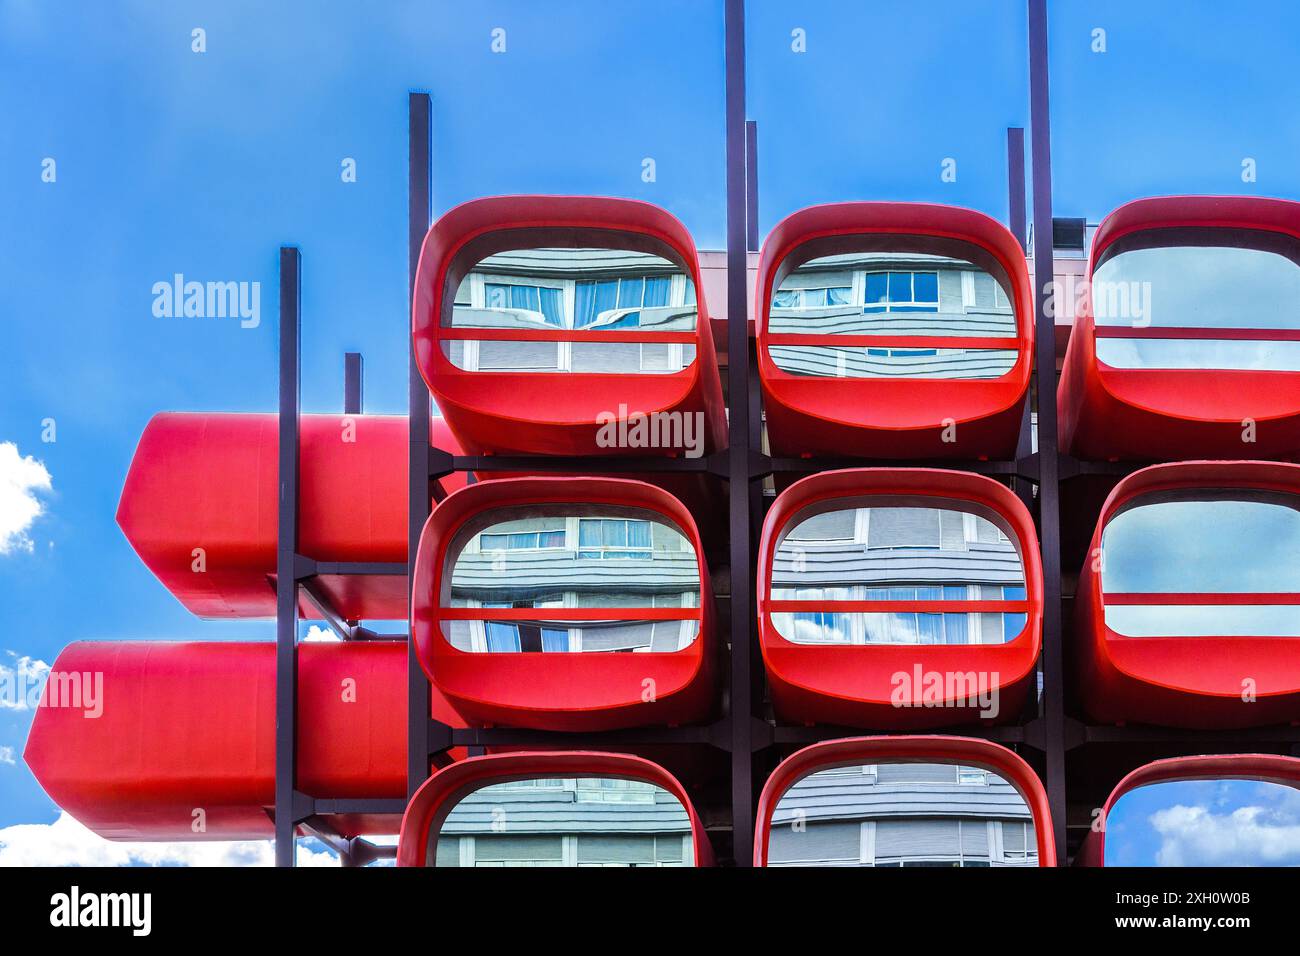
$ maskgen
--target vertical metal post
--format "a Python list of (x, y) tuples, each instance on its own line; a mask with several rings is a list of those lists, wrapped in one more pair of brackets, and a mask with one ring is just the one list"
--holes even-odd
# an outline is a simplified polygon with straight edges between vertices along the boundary
[(276, 649), (275, 856), (277, 866), (293, 866), (295, 857), (296, 719), (297, 691), (297, 586), (295, 560), (298, 544), (299, 426), (301, 259), (298, 248), (281, 246), (279, 257), (279, 313), (280, 317), (278, 455), (277, 639)]
[(745, 122), (746, 144), (745, 150), (746, 164), (746, 191), (747, 195), (746, 218), (746, 244), (748, 252), (756, 252), (760, 250), (758, 213), (759, 209), (758, 181), (757, 134), (756, 121), (750, 120)]
[[(419, 539), (430, 512), (430, 394), (417, 366), (413, 341), (408, 334), (409, 497), (408, 504), (408, 607)], [(408, 99), (408, 255), (410, 308), (414, 306), (416, 276), (421, 249), (431, 219), (431, 103), (428, 93), (411, 92)], [(417, 657), (414, 641), (408, 639), (408, 758), (407, 763), (408, 799), (428, 778), (430, 762), (429, 757), (430, 686)]]
[(353, 352), (346, 352), (345, 360), (344, 413), (348, 415), (361, 414), (363, 406), (363, 361), (361, 353)]
[(751, 650), (754, 619), (750, 552), (749, 379), (747, 320), (747, 243), (744, 0), (725, 0), (727, 246), (728, 379), (730, 402), (729, 429), (729, 494), (731, 637), (730, 706), (733, 858), (736, 866), (752, 865), (753, 823)]
[(1007, 132), (1009, 210), (1009, 227), (1024, 250), (1027, 246), (1026, 223), (1026, 177), (1024, 155), (1024, 129), (1019, 127), (1008, 127)]
[(1044, 581), (1043, 660), (1044, 685), (1043, 712), (1048, 796), (1053, 819), (1058, 860), (1065, 861), (1066, 807), (1064, 693), (1059, 512), (1059, 469), (1056, 396), (1057, 387), (1054, 320), (1047, 312), (1047, 298), (1054, 276), (1050, 135), (1047, 12), (1046, 0), (1028, 0), (1029, 53), (1034, 249), (1038, 418), (1040, 535)]

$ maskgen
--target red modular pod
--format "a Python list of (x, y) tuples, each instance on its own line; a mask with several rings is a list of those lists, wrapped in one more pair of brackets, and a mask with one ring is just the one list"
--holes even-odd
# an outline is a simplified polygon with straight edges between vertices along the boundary
[[(112, 840), (225, 840), (270, 838), (273, 834), (275, 751), (275, 643), (112, 642), (73, 643), (58, 656), (32, 724), (23, 759), (52, 800), (98, 834)], [(299, 649), (298, 702), (298, 789), (317, 798), (404, 798), (406, 794), (407, 652), (405, 642), (306, 642)], [(397, 832), (397, 816), (334, 816), (331, 823), (344, 835)]]
[(467, 452), (565, 455), (681, 453), (682, 449), (714, 450), (725, 442), (725, 418), (721, 387), (694, 243), (684, 226), (664, 210), (640, 201), (595, 197), (507, 196), (472, 200), (453, 209), (434, 223), (423, 244), (415, 288), (413, 331), (416, 360), (442, 414)]
[(754, 866), (1056, 866), (1051, 814), (1045, 790), (1031, 767), (1013, 751), (981, 739), (946, 736), (899, 736), (829, 740), (799, 750), (780, 763), (765, 785), (758, 804), (754, 848)]
[(1141, 722), (1191, 728), (1231, 728), (1300, 721), (1300, 465), (1263, 462), (1200, 462), (1155, 465), (1133, 473), (1116, 486), (1103, 508), (1077, 588), (1075, 637), (1076, 671), (1083, 703), (1092, 718), (1108, 723)]
[(488, 866), (525, 865), (612, 866), (713, 865), (713, 856), (705, 829), (682, 785), (664, 769), (642, 758), (621, 754), (576, 751), (515, 753), (472, 758), (449, 765), (436, 772), (411, 799), (402, 822), (397, 858), (397, 866)]
[[(1095, 867), (1136, 865), (1185, 866), (1299, 865), (1300, 856), (1294, 844), (1296, 791), (1300, 789), (1300, 759), (1272, 754), (1234, 754), (1179, 757), (1154, 761), (1131, 772), (1114, 788), (1081, 848), (1074, 865)], [(1142, 789), (1155, 798), (1130, 809), (1120, 802)], [(1141, 842), (1155, 835), (1163, 842), (1160, 855)], [(1199, 794), (1186, 784), (1200, 782), (1215, 785), (1212, 792)], [(1107, 861), (1108, 831), (1119, 835), (1110, 857)], [(1263, 785), (1232, 791), (1227, 784), (1236, 782)], [(1166, 799), (1155, 793), (1161, 786), (1174, 785)], [(1149, 832), (1133, 832), (1140, 822)], [(1133, 850), (1141, 854), (1129, 859)]]
[(1033, 304), (1025, 256), (1014, 236), (997, 221), (972, 210), (930, 204), (856, 202), (810, 207), (785, 218), (767, 238), (759, 262), (756, 315), (758, 361), (771, 448), (776, 455), (828, 454), (886, 458), (1014, 457), (1029, 385), (1034, 337)]
[(412, 602), (412, 628), (420, 660), (433, 685), (468, 722), (560, 730), (598, 730), (650, 724), (679, 724), (705, 718), (713, 705), (713, 607), (708, 573), (695, 523), (686, 508), (663, 490), (636, 480), (540, 477), (503, 479), (469, 485), (446, 498), (429, 518), (420, 540)]
[(1278, 458), (1300, 454), (1300, 326), (1294, 306), (1300, 294), (1300, 203), (1266, 198), (1197, 196), (1142, 199), (1123, 206), (1104, 219), (1094, 238), (1089, 265), (1090, 289), (1080, 299), (1057, 395), (1064, 451), (1091, 459)]
[[(278, 500), (278, 415), (272, 414), (163, 413), (151, 418), (136, 449), (118, 507), (117, 522), (143, 562), (186, 608), (202, 618), (274, 617)], [(320, 561), (406, 562), (407, 556), (407, 425), (404, 417), (363, 415), (303, 415), (300, 430), (300, 551)], [(337, 611), (349, 619), (404, 619), (408, 614), (405, 576), (322, 575), (315, 580)], [(453, 442), (443, 422), (433, 420), (434, 443), (446, 447)], [(465, 479), (456, 475), (447, 487), (462, 485)], [(304, 597), (303, 614), (315, 616)]]
[(1043, 593), (1040, 557), (1032, 519), (1021, 501), (1003, 485), (973, 473), (923, 469), (850, 469), (804, 477), (777, 497), (764, 523), (758, 561), (759, 634), (772, 700), (781, 719), (897, 730), (952, 726), (980, 719), (1008, 721), (1020, 715), (1040, 648)]

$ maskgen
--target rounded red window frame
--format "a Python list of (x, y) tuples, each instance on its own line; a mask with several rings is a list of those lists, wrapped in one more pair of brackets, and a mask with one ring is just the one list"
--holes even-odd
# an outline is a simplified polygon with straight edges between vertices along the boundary
[(1158, 760), (1135, 769), (1124, 777), (1111, 793), (1102, 808), (1103, 829), (1090, 830), (1075, 861), (1076, 865), (1090, 867), (1104, 867), (1105, 822), (1115, 804), (1128, 793), (1146, 785), (1175, 780), (1210, 780), (1227, 778), (1276, 782), (1300, 788), (1300, 758), (1271, 754), (1230, 754), (1178, 757)]
[[(1247, 490), (1270, 491), (1300, 496), (1300, 464), (1253, 461), (1196, 461), (1156, 465), (1131, 473), (1113, 489), (1100, 514), (1080, 576), (1076, 596), (1075, 669), (1084, 707), (1094, 719), (1104, 723), (1139, 722), (1193, 729), (1232, 729), (1300, 720), (1300, 637), (1129, 637), (1107, 628), (1103, 611), (1107, 603), (1093, 557), (1099, 555), (1106, 525), (1121, 509), (1138, 498), (1173, 490)], [(1139, 602), (1127, 596), (1124, 603), (1237, 603), (1195, 593)], [(1242, 700), (1244, 677), (1255, 679), (1257, 699), (1249, 704)], [(1288, 601), (1300, 603), (1300, 596), (1287, 594)]]
[[(412, 592), (411, 629), (420, 663), (433, 685), (466, 720), (482, 725), (502, 725), (546, 730), (585, 731), (687, 723), (706, 718), (714, 703), (713, 600), (702, 541), (690, 512), (677, 499), (655, 486), (639, 481), (613, 478), (521, 477), (474, 483), (448, 496), (432, 513), (420, 537)], [(633, 507), (656, 513), (677, 527), (696, 551), (701, 600), (697, 608), (599, 608), (602, 619), (697, 619), (700, 632), (688, 647), (677, 651), (627, 654), (597, 653), (472, 653), (457, 649), (442, 635), (441, 621), (453, 618), (504, 619), (519, 615), (512, 609), (451, 609), (441, 607), (442, 582), (448, 553), (462, 527), (477, 515), (497, 509), (533, 505)], [(594, 615), (596, 609), (559, 609), (556, 615), (571, 620)], [(647, 679), (654, 682), (654, 700), (643, 700)]]
[[(1000, 222), (974, 210), (937, 204), (890, 202), (848, 202), (808, 207), (785, 218), (769, 233), (760, 255), (755, 304), (758, 366), (763, 389), (770, 442), (775, 454), (852, 454), (877, 458), (1014, 457), (1030, 381), (1034, 336), (1033, 299), (1027, 264), (1018, 240)], [(980, 248), (1001, 266), (1010, 282), (1018, 335), (1013, 339), (987, 340), (971, 336), (910, 337), (780, 334), (768, 331), (770, 304), (784, 262), (800, 247), (811, 241), (861, 235), (889, 235), (961, 242)], [(960, 380), (923, 378), (881, 378), (839, 379), (796, 375), (779, 369), (768, 353), (771, 344), (869, 345), (886, 338), (906, 346), (1015, 348), (1019, 354), (1012, 370), (995, 380)], [(955, 424), (955, 441), (943, 441), (945, 428)]]
[(772, 816), (782, 795), (798, 780), (819, 770), (859, 763), (920, 762), (950, 763), (979, 767), (996, 773), (1016, 787), (1033, 813), (1040, 867), (1056, 866), (1056, 854), (1051, 813), (1046, 791), (1034, 770), (1016, 752), (982, 739), (939, 735), (913, 736), (863, 737), (824, 741), (796, 751), (777, 766), (763, 787), (757, 808), (753, 864), (757, 867), (766, 867)]
[[(995, 723), (1018, 718), (1041, 647), (1043, 584), (1040, 550), (1031, 515), (1017, 496), (998, 482), (974, 473), (933, 469), (862, 468), (821, 473), (800, 480), (779, 495), (768, 512), (760, 542), (757, 579), (760, 646), (774, 704), (782, 719), (894, 730), (930, 729), (976, 720), (976, 709), (958, 706), (898, 707), (891, 702), (891, 675), (916, 671), (945, 673), (978, 670), (999, 673), (1000, 713)], [(790, 642), (777, 631), (771, 615), (793, 603), (770, 598), (775, 552), (784, 529), (806, 508), (837, 499), (877, 496), (933, 497), (938, 502), (973, 505), (999, 514), (1015, 534), (1025, 574), (1026, 600), (1014, 604), (1027, 615), (1026, 627), (1017, 638), (1001, 645), (859, 645), (831, 646)], [(801, 601), (799, 610), (812, 610), (833, 603), (837, 609), (860, 612), (897, 610), (895, 601), (830, 602)], [(969, 603), (1004, 604), (1009, 602), (944, 602), (945, 610)], [(905, 602), (919, 606), (936, 602)]]
[[(706, 452), (724, 446), (726, 430), (721, 384), (695, 245), (684, 225), (665, 210), (645, 202), (617, 198), (524, 195), (491, 197), (464, 202), (437, 219), (422, 244), (413, 297), (412, 330), (417, 365), (444, 418), (470, 454), (513, 453), (573, 455), (645, 454), (647, 450), (598, 445), (599, 415), (620, 413), (620, 403), (631, 413), (679, 412), (704, 414)], [(442, 322), (449, 275), (457, 280), (485, 255), (519, 245), (504, 237), (500, 247), (477, 248), (493, 234), (530, 230), (530, 241), (572, 244), (580, 236), (584, 245), (605, 247), (612, 234), (630, 234), (640, 242), (655, 244), (676, 256), (695, 285), (698, 314), (694, 331), (677, 333), (596, 332), (558, 329), (518, 330), (451, 329)], [(477, 372), (457, 368), (443, 353), (443, 341), (493, 338), (536, 341), (688, 342), (696, 347), (696, 359), (686, 369), (672, 373)]]
[[(1254, 450), (1260, 458), (1289, 457), (1300, 451), (1300, 372), (1202, 369), (1122, 369), (1101, 364), (1096, 355), (1096, 337), (1213, 339), (1236, 338), (1279, 338), (1262, 330), (1219, 331), (1172, 327), (1109, 330), (1096, 326), (1090, 295), (1076, 316), (1065, 358), (1057, 397), (1063, 450), (1080, 458), (1137, 460), (1240, 457), (1245, 418), (1258, 423)], [(1140, 199), (1119, 207), (1103, 220), (1093, 239), (1088, 265), (1089, 281), (1109, 246), (1133, 233), (1166, 228), (1221, 228), (1272, 232), (1300, 240), (1300, 203), (1279, 199), (1243, 196), (1171, 196)]]
[(687, 812), (691, 825), (696, 868), (713, 866), (713, 852), (702, 822), (683, 786), (673, 775), (655, 763), (633, 755), (586, 751), (542, 751), (492, 755), (470, 758), (452, 763), (436, 771), (419, 789), (409, 802), (402, 820), (396, 862), (398, 867), (424, 867), (427, 857), (430, 834), (437, 830), (462, 797), (485, 785), (485, 781), (500, 782), (538, 777), (607, 776), (643, 781), (660, 787), (673, 795)]

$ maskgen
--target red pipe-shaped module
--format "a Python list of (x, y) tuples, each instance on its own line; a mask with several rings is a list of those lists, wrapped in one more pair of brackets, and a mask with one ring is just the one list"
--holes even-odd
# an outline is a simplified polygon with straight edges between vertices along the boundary
[[(143, 562), (187, 609), (202, 618), (269, 618), (275, 616), (275, 573), (277, 540), (278, 416), (271, 414), (163, 413), (153, 416), (142, 435), (125, 482), (117, 514), (118, 523)], [(321, 561), (405, 562), (407, 558), (407, 423), (402, 416), (306, 415), (301, 418), (300, 552)], [(407, 584), (403, 575), (321, 575), (314, 581), (339, 614), (349, 619), (406, 619)], [(434, 419), (434, 445), (458, 451), (441, 420)], [(449, 489), (465, 484), (458, 475)], [(303, 613), (313, 614), (304, 598)]]
[[(270, 838), (273, 834), (275, 750), (275, 643), (86, 642), (69, 645), (57, 658), (31, 728), (24, 756), (34, 776), (55, 802), (96, 833), (113, 840), (229, 840)], [(359, 641), (344, 643), (311, 642), (300, 645), (298, 691), (298, 789), (317, 798), (405, 798), (407, 650), (405, 642)], [(333, 816), (330, 823), (343, 835), (398, 832), (399, 816)]]

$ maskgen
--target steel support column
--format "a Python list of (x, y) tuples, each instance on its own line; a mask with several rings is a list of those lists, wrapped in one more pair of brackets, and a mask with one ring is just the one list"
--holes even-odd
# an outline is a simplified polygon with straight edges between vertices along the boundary
[[(410, 331), (410, 311), (414, 304), (415, 284), (421, 249), (431, 221), (431, 103), (428, 93), (411, 92), (408, 99), (408, 236), (409, 304), (407, 321), (409, 453), (408, 470), (408, 607), (419, 539), (430, 512), (430, 394), (418, 367)], [(408, 639), (408, 682), (407, 769), (408, 799), (421, 786), (429, 775), (430, 757), (430, 686), (417, 657), (414, 641)]]
[(1028, 0), (1029, 65), (1035, 286), (1038, 437), (1040, 537), (1044, 586), (1043, 649), (1043, 740), (1046, 759), (1046, 783), (1054, 825), (1057, 856), (1063, 864), (1066, 858), (1066, 810), (1065, 733), (1060, 541), (1059, 470), (1056, 393), (1057, 386), (1054, 318), (1048, 313), (1048, 299), (1054, 277), (1048, 59), (1047, 0)]
[(298, 541), (299, 423), (301, 256), (296, 247), (279, 248), (279, 302), (280, 340), (279, 349), (278, 488), (277, 605), (275, 761), (275, 858), (277, 866), (293, 866), (295, 856), (296, 726), (297, 690), (297, 590), (296, 559)]
[(738, 866), (752, 865), (753, 821), (751, 649), (753, 645), (754, 607), (752, 596), (749, 448), (750, 415), (747, 316), (747, 236), (744, 0), (725, 0), (727, 260), (728, 378), (730, 400), (729, 431), (730, 630), (731, 658), (729, 708), (731, 727), (733, 859)]

